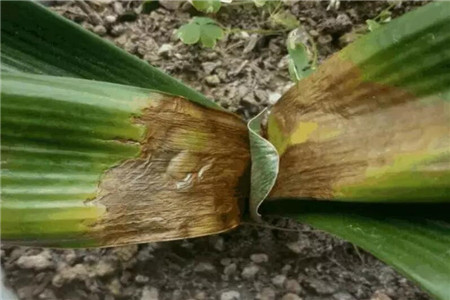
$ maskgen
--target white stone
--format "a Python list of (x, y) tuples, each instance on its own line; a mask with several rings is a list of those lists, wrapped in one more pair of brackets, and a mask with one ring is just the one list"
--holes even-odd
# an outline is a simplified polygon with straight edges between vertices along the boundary
[(289, 292), (291, 292), (297, 294), (301, 291), (301, 287), (299, 283), (294, 279), (290, 279), (286, 281), (285, 285), (285, 289)]
[(43, 270), (49, 268), (53, 266), (53, 263), (51, 259), (51, 254), (46, 251), (44, 251), (39, 254), (30, 256), (22, 256), (17, 260), (17, 264), (20, 268), (27, 269)]
[(229, 291), (223, 292), (220, 297), (220, 300), (240, 300), (240, 293), (237, 291), (231, 290)]
[(271, 279), (272, 283), (277, 287), (282, 288), (284, 285), (287, 279), (285, 275), (283, 275), (279, 274), (281, 275), (277, 275)]
[(142, 291), (141, 297), (140, 300), (159, 300), (159, 290), (153, 287), (147, 287), (146, 285)]
[(302, 298), (301, 298), (297, 295), (292, 293), (288, 293), (284, 295), (281, 299), (282, 300), (302, 300)]
[(255, 265), (252, 265), (245, 267), (242, 272), (241, 275), (244, 279), (253, 279), (255, 276), (259, 271), (259, 267)]
[(170, 44), (164, 43), (166, 44), (162, 44), (160, 48), (158, 49), (157, 54), (160, 55), (164, 55), (169, 53), (173, 50), (173, 46)]
[(263, 253), (260, 253), (256, 254), (252, 254), (250, 257), (251, 260), (256, 263), (261, 263), (268, 262), (269, 259), (267, 255)]

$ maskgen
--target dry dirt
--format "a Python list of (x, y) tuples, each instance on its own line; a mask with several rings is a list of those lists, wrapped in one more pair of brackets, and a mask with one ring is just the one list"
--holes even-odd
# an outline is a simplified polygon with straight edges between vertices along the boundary
[[(430, 299), (423, 292), (383, 263), (353, 245), (306, 226), (282, 219), (270, 219), (266, 228), (246, 223), (234, 231), (215, 236), (182, 241), (146, 244), (106, 249), (55, 250), (2, 246), (1, 262), (5, 272), (6, 282), (18, 295), (20, 299), (106, 299), (139, 299), (144, 300), (167, 299), (179, 300), (190, 299), (261, 299), (306, 300), (321, 299), (342, 300), (365, 299), (378, 300), (401, 299)], [(95, 1), (90, 3), (88, 8), (69, 2), (48, 2), (51, 8), (87, 28), (199, 90), (225, 107), (247, 119), (277, 100), (292, 83), (288, 75), (285, 44), (286, 34), (260, 35), (243, 32), (232, 34), (221, 41), (212, 49), (184, 45), (173, 35), (176, 29), (198, 13), (186, 3), (173, 10), (174, 3), (167, 3), (148, 14), (139, 13), (140, 2)], [(327, 10), (328, 2), (289, 2), (285, 5), (300, 21), (317, 43), (320, 61), (338, 50), (351, 40), (351, 30), (363, 27), (366, 19), (372, 18), (389, 5), (388, 2), (342, 3), (339, 9)], [(233, 28), (254, 29), (269, 29), (267, 14), (251, 5), (235, 5), (222, 9), (215, 17), (222, 24)], [(392, 9), (395, 17), (421, 3), (406, 2)], [(285, 229), (274, 229), (269, 226), (277, 226)]]

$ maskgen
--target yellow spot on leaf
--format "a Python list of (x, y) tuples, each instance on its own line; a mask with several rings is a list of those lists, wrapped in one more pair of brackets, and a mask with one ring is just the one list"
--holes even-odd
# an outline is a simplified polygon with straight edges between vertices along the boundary
[(312, 133), (318, 128), (318, 124), (315, 122), (300, 122), (298, 126), (295, 131), (291, 134), (289, 144), (292, 145), (303, 143), (307, 141)]

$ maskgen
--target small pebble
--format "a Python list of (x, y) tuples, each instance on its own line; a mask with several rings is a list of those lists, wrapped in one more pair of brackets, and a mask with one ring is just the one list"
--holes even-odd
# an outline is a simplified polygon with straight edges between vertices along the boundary
[(230, 290), (231, 291), (222, 292), (220, 298), (220, 300), (240, 300), (240, 293), (238, 291)]
[(98, 264), (96, 265), (94, 270), (95, 270), (96, 275), (101, 277), (112, 274), (115, 270), (115, 266), (112, 262), (105, 260), (100, 260)]
[(333, 299), (338, 300), (356, 300), (352, 295), (347, 292), (339, 292), (334, 294), (333, 295)]
[(98, 25), (93, 28), (93, 32), (101, 36), (105, 35), (107, 31), (106, 28), (102, 25)]
[(259, 101), (263, 102), (267, 101), (268, 95), (267, 97), (267, 92), (265, 90), (258, 89), (257, 91), (256, 89), (254, 93), (256, 97)]
[(319, 32), (315, 30), (310, 30), (309, 33), (312, 37), (316, 37), (319, 36)]
[(237, 268), (236, 264), (233, 263), (228, 265), (224, 268), (224, 274), (229, 276), (234, 274), (237, 270)]
[(44, 251), (39, 254), (30, 256), (22, 256), (18, 259), (16, 263), (20, 268), (25, 269), (29, 269), (42, 270), (50, 268), (54, 266), (54, 264), (52, 261), (50, 253), (46, 251)]
[(331, 42), (333, 38), (332, 37), (332, 36), (328, 34), (326, 35), (321, 35), (318, 39), (318, 43), (322, 45), (325, 45)]
[(201, 64), (202, 67), (206, 74), (211, 74), (214, 70), (216, 68), (222, 64), (221, 61), (216, 61), (218, 62), (205, 62)]
[(232, 260), (229, 258), (222, 258), (220, 261), (220, 262), (223, 266), (227, 266), (227, 265), (231, 264)]
[(215, 239), (213, 246), (217, 251), (224, 251), (225, 249), (224, 239), (222, 237), (218, 236)]
[(196, 292), (196, 293), (194, 297), (197, 300), (206, 300), (207, 298), (207, 294), (203, 291), (200, 291)]
[(111, 35), (115, 37), (117, 37), (124, 33), (125, 32), (125, 28), (122, 24), (118, 24), (118, 25), (113, 26), (111, 30)]
[(66, 282), (70, 282), (74, 280), (83, 280), (87, 278), (89, 273), (89, 271), (84, 264), (76, 264), (76, 265), (72, 267), (64, 268), (57, 274), (54, 277), (52, 281), (53, 285), (57, 286), (58, 287), (65, 283)]
[(267, 255), (263, 253), (258, 253), (260, 254), (252, 254), (250, 257), (250, 259), (254, 262), (259, 264), (260, 263), (268, 262), (268, 260), (269, 260)]
[(302, 300), (302, 298), (301, 298), (297, 295), (292, 293), (288, 293), (284, 295), (281, 299), (282, 300)]
[(66, 262), (70, 265), (74, 264), (76, 260), (76, 254), (74, 250), (66, 250), (66, 252), (64, 256), (63, 255), (65, 262)]
[(301, 289), (302, 289), (299, 283), (294, 279), (290, 279), (286, 281), (285, 285), (285, 289), (289, 292), (295, 293), (296, 294), (300, 293)]
[(168, 10), (177, 10), (183, 3), (183, 1), (165, 0), (159, 0), (159, 4), (163, 7)]
[(113, 15), (109, 15), (105, 17), (105, 22), (109, 24), (115, 23), (117, 19), (117, 17)]
[(376, 291), (372, 297), (371, 296), (370, 300), (391, 300), (391, 298), (383, 292), (379, 291)]
[(285, 264), (281, 270), (281, 271), (285, 276), (292, 268), (292, 266), (288, 264), (286, 264), (286, 266)]
[(170, 44), (164, 43), (166, 44), (162, 44), (160, 48), (158, 49), (157, 54), (163, 56), (161, 55), (166, 55), (170, 53), (170, 51), (171, 53), (174, 47)]
[(287, 243), (286, 246), (293, 252), (297, 254), (301, 254), (304, 249), (309, 247), (309, 241), (305, 239), (302, 239), (295, 242)]
[(142, 291), (142, 292), (140, 300), (159, 300), (159, 290), (154, 287), (147, 287), (146, 285)]
[(206, 273), (213, 272), (215, 271), (215, 267), (211, 264), (206, 262), (202, 262), (198, 264), (197, 264), (195, 268), (194, 269), (195, 272), (202, 273)]
[(140, 274), (135, 277), (135, 281), (138, 283), (145, 283), (149, 281), (149, 277), (148, 277)]
[(275, 300), (276, 294), (274, 290), (268, 287), (264, 287), (266, 288), (263, 288), (260, 294), (260, 300)]
[(52, 300), (57, 299), (54, 293), (51, 289), (45, 289), (44, 291), (39, 294), (39, 299), (46, 300)]
[(281, 288), (283, 287), (287, 279), (285, 275), (277, 275), (271, 279), (272, 282), (276, 287)]
[(113, 9), (116, 14), (120, 15), (124, 13), (124, 9), (123, 8), (122, 3), (119, 2), (121, 1), (115, 1), (113, 4)]
[(244, 279), (253, 279), (255, 276), (259, 271), (259, 267), (255, 265), (252, 265), (245, 267), (242, 272), (241, 275)]
[(206, 83), (208, 83), (208, 84), (213, 86), (219, 84), (220, 82), (220, 77), (219, 79), (218, 75), (209, 75), (211, 76), (206, 76), (205, 79)]
[(337, 16), (336, 21), (342, 26), (351, 26), (352, 24), (352, 22), (350, 18), (347, 14), (343, 13), (341, 13)]
[(336, 293), (336, 287), (323, 281), (316, 279), (311, 279), (313, 278), (309, 279), (308, 280), (309, 284), (311, 288), (317, 292), (319, 294), (333, 294), (335, 291)]
[(107, 286), (112, 295), (113, 295), (117, 296), (121, 294), (122, 287), (119, 280), (116, 278), (115, 278), (111, 280), (111, 281)]

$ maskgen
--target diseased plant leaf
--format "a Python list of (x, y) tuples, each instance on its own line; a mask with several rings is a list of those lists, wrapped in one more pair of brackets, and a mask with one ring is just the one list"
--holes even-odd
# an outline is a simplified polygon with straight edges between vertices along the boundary
[[(323, 63), (317, 71), (289, 90), (273, 108), (268, 122), (268, 136), (280, 155), (280, 170), (277, 182), (271, 194), (272, 198), (308, 198), (346, 201), (391, 202), (435, 202), (450, 201), (450, 71), (450, 4), (441, 2), (431, 4), (395, 20), (352, 44)], [(415, 22), (418, 18), (425, 21)]]
[(1, 87), (1, 144), (2, 242), (41, 246), (68, 247), (109, 246), (124, 244), (177, 239), (216, 233), (238, 226), (240, 218), (239, 202), (247, 197), (241, 183), (249, 167), (249, 150), (247, 128), (239, 118), (229, 113), (206, 108), (179, 97), (156, 93), (150, 90), (102, 82), (60, 77), (3, 73)]
[(438, 299), (449, 300), (450, 260), (448, 250), (450, 246), (450, 221), (449, 217), (450, 183), (450, 76), (450, 4), (442, 2), (435, 2), (394, 20), (355, 42), (322, 64), (316, 72), (298, 83), (275, 105), (269, 118), (268, 129), (269, 141), (273, 143), (280, 154), (279, 177), (268, 199), (262, 204), (262, 213), (289, 216), (338, 236), (358, 245), (393, 266)]

